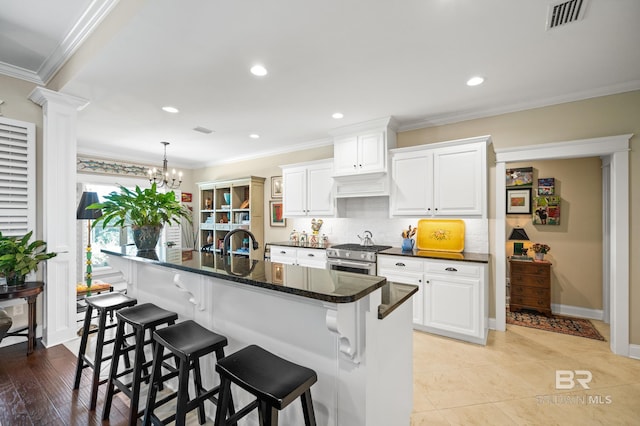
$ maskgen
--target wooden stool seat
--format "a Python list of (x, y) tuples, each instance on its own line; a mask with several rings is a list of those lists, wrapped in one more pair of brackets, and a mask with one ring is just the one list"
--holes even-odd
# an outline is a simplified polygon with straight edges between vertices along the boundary
[[(275, 355), (256, 345), (250, 345), (217, 362), (216, 370), (220, 375), (221, 383), (220, 403), (216, 414), (215, 425), (220, 426), (228, 424), (234, 424), (257, 406), (259, 410), (260, 425), (276, 425), (278, 421), (278, 411), (284, 408), (300, 396), (305, 420), (305, 426), (315, 425), (315, 416), (311, 399), (310, 388), (318, 380), (315, 371), (288, 361)], [(255, 401), (227, 418), (226, 405), (230, 396), (230, 386), (232, 382), (257, 397)]]

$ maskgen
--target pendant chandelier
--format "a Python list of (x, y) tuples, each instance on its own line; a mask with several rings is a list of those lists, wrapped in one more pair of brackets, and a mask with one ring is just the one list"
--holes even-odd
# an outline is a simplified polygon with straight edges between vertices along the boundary
[(182, 172), (175, 173), (177, 172), (174, 168), (170, 176), (168, 169), (168, 163), (166, 153), (167, 146), (170, 143), (163, 141), (160, 143), (164, 145), (164, 154), (162, 170), (154, 168), (148, 171), (150, 183), (154, 183), (159, 187), (165, 187), (169, 189), (175, 189), (180, 187), (182, 180)]

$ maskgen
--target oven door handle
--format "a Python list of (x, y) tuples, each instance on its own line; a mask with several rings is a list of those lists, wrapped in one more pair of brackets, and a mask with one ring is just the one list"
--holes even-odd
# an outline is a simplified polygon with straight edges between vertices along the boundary
[(365, 262), (358, 262), (345, 260), (341, 259), (336, 259), (331, 258), (327, 259), (328, 264), (334, 265), (352, 267), (354, 267), (362, 269), (370, 268), (375, 265), (375, 263)]

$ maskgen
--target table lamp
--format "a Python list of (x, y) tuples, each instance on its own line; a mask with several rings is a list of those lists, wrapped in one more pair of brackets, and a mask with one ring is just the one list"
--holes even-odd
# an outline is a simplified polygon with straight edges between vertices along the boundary
[(77, 220), (87, 220), (88, 226), (88, 243), (86, 249), (86, 275), (85, 277), (87, 288), (90, 289), (92, 283), (91, 240), (91, 220), (96, 219), (102, 216), (102, 213), (100, 209), (86, 209), (90, 205), (99, 202), (98, 196), (96, 192), (83, 192), (80, 202), (77, 208)]
[(528, 241), (530, 240), (524, 229), (516, 225), (513, 229), (508, 239), (511, 241), (514, 241), (513, 252), (513, 258), (527, 258), (529, 257), (522, 253), (523, 247), (523, 243), (518, 241)]

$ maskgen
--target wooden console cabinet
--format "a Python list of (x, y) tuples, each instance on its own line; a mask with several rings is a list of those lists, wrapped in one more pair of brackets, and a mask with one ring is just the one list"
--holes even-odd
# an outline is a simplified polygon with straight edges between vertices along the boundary
[(551, 293), (550, 289), (551, 277), (551, 263), (544, 261), (527, 261), (509, 260), (510, 268), (510, 310), (514, 311), (522, 309), (529, 309), (538, 311), (547, 315), (551, 315)]

